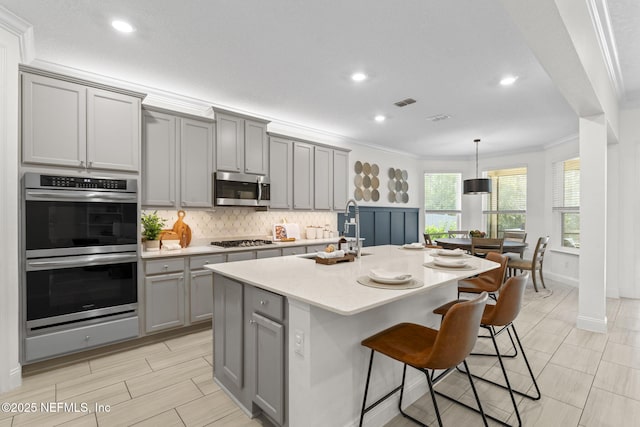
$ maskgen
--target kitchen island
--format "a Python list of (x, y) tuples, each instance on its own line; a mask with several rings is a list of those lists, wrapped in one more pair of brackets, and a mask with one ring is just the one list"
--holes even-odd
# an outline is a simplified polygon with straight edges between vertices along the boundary
[[(214, 272), (214, 378), (248, 413), (255, 414), (261, 410), (278, 424), (291, 427), (356, 425), (359, 417), (369, 354), (359, 343), (362, 339), (393, 324), (406, 321), (437, 327), (440, 319), (431, 313), (432, 309), (456, 297), (456, 284), (458, 279), (495, 268), (499, 265), (479, 258), (469, 257), (468, 262), (474, 269), (436, 269), (423, 266), (425, 262), (434, 261), (430, 250), (405, 249), (397, 246), (367, 247), (361, 259), (334, 265), (315, 264), (314, 260), (298, 256), (251, 260), (206, 266)], [(424, 286), (408, 289), (379, 289), (358, 284), (358, 278), (367, 275), (373, 268), (410, 274)], [(400, 382), (401, 365), (379, 357), (375, 363), (371, 391), (372, 399)], [(382, 425), (397, 414), (396, 403), (391, 399), (367, 414), (367, 426)], [(406, 403), (411, 403), (427, 391), (423, 376), (411, 371), (407, 384)]]

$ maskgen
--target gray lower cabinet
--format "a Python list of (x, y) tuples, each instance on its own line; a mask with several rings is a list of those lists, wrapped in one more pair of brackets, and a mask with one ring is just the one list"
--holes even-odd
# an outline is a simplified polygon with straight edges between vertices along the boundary
[(145, 331), (149, 333), (185, 325), (185, 261), (183, 257), (171, 257), (144, 261), (145, 277), (144, 281), (145, 295)]
[(191, 256), (189, 260), (190, 270), (189, 292), (190, 298), (190, 320), (192, 323), (211, 319), (213, 314), (213, 274), (210, 270), (204, 269), (204, 265), (221, 263), (225, 262), (226, 258), (223, 254), (210, 254), (206, 255)]
[(256, 259), (257, 256), (256, 251), (246, 251), (244, 252), (232, 252), (227, 254), (227, 262), (241, 261), (246, 260)]
[(184, 307), (184, 273), (174, 273), (145, 278), (145, 298), (146, 320), (146, 332), (154, 332), (170, 328), (182, 326), (185, 324)]
[(287, 366), (286, 357), (286, 339), (287, 317), (284, 297), (216, 274), (214, 280), (214, 376), (249, 412), (256, 414), (261, 411), (278, 425), (285, 425), (286, 398), (285, 371)]

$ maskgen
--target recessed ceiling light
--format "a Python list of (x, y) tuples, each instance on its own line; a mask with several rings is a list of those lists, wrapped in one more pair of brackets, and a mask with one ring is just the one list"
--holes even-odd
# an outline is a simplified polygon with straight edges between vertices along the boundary
[(384, 122), (386, 119), (387, 118), (383, 115), (376, 115), (374, 118), (375, 121), (378, 122)]
[(120, 20), (113, 20), (111, 24), (113, 28), (120, 32), (126, 33), (130, 33), (134, 31), (134, 29), (132, 25), (127, 22)]
[(517, 81), (518, 77), (516, 76), (506, 76), (500, 80), (500, 84), (504, 86), (508, 86), (513, 84)]
[(365, 74), (361, 72), (357, 72), (351, 75), (351, 79), (356, 82), (360, 82), (366, 80), (368, 76)]

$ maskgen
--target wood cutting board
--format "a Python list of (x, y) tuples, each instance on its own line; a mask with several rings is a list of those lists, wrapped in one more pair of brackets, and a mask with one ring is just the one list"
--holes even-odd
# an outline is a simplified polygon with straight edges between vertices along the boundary
[(172, 230), (174, 232), (179, 236), (180, 240), (180, 244), (182, 248), (186, 247), (190, 244), (192, 237), (192, 232), (188, 224), (184, 223), (183, 219), (186, 215), (186, 213), (183, 209), (178, 212), (178, 219), (175, 223)]

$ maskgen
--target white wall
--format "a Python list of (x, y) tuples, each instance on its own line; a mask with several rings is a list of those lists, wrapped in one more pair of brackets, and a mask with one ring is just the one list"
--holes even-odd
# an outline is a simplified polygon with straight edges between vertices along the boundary
[(0, 273), (0, 392), (6, 391), (21, 385), (21, 367), (19, 363), (19, 310), (18, 235), (17, 231), (18, 215), (18, 88), (19, 37), (13, 32), (9, 32), (0, 24), (0, 193), (3, 206), (0, 210), (0, 226), (3, 231), (3, 242), (0, 248), (0, 258), (2, 262)]

